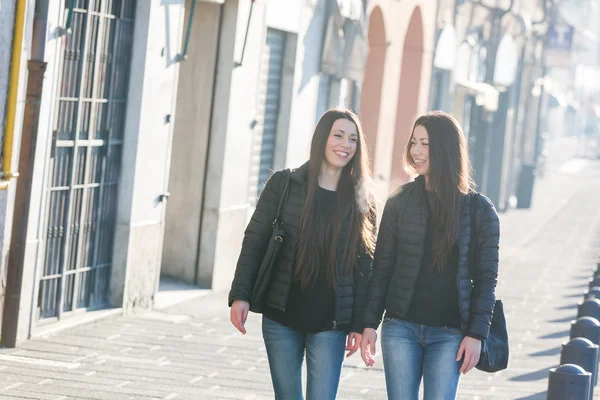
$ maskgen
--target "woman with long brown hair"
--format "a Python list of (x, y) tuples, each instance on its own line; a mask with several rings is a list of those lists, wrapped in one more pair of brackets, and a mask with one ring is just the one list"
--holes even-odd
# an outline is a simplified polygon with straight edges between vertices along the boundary
[[(361, 354), (367, 366), (374, 365), (376, 333), (385, 309), (382, 330), (383, 359), (389, 400), (418, 400), (419, 385), (423, 379), (424, 400), (448, 400), (456, 397), (460, 375), (468, 372), (478, 363), (483, 340), (488, 337), (494, 308), (499, 256), (499, 219), (491, 201), (473, 190), (467, 144), (459, 123), (450, 115), (440, 112), (432, 112), (417, 119), (404, 155), (406, 169), (419, 175), (416, 180), (405, 185), (387, 201), (380, 226), (373, 271), (364, 318), (365, 327), (361, 345)], [(478, 234), (472, 234), (472, 225)]]
[[(276, 399), (302, 399), (302, 363), (306, 351), (307, 375), (306, 399), (335, 400), (345, 351), (350, 356), (358, 350), (363, 328), (362, 316), (372, 265), (375, 237), (374, 226), (376, 218), (372, 197), (368, 189), (369, 166), (367, 149), (358, 116), (347, 110), (330, 110), (321, 117), (313, 135), (309, 161), (295, 170), (277, 171), (267, 182), (246, 231), (229, 298), (231, 323), (242, 333), (246, 333), (244, 326), (249, 310), (257, 310), (256, 304), (252, 304), (253, 289), (265, 284), (262, 331), (267, 352)], [(277, 261), (271, 273), (267, 277), (259, 272), (277, 219), (282, 223), (285, 235)], [(279, 217), (277, 211), (281, 203), (281, 213)]]

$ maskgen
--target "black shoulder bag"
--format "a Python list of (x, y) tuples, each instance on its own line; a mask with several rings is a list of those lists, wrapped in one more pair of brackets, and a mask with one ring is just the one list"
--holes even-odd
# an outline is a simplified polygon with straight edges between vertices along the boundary
[(253, 287), (250, 303), (250, 311), (257, 313), (261, 313), (264, 307), (266, 298), (267, 291), (270, 285), (274, 267), (278, 260), (285, 236), (285, 232), (281, 218), (283, 207), (287, 199), (289, 188), (289, 183), (291, 171), (285, 170), (286, 182), (278, 204), (276, 217), (272, 224), (273, 230), (269, 243), (261, 264), (255, 281)]
[[(487, 339), (482, 341), (482, 348), (480, 358), (476, 368), (482, 371), (492, 373), (508, 368), (509, 350), (508, 335), (505, 317), (503, 309), (503, 304), (501, 300), (497, 299), (495, 303), (489, 334)], [(474, 276), (473, 272), (473, 268), (477, 268), (475, 253), (476, 252), (478, 229), (476, 222), (476, 205), (477, 203), (476, 194), (473, 194), (470, 199), (471, 223), (471, 238), (470, 253), (471, 275)]]

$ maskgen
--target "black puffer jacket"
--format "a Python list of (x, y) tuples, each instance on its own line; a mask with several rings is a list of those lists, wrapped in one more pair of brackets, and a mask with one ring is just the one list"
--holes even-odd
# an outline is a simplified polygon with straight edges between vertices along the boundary
[[(396, 315), (404, 316), (408, 310), (421, 264), (423, 253), (429, 211), (426, 204), (424, 179), (421, 175), (416, 181), (404, 185), (398, 194), (388, 199), (381, 222), (375, 255), (373, 274), (370, 285), (364, 320), (366, 327), (378, 328), (384, 308)], [(467, 335), (484, 339), (488, 337), (495, 301), (495, 289), (497, 281), (499, 256), (499, 221), (498, 216), (490, 200), (480, 194), (464, 197), (458, 237), (459, 259), (457, 279), (461, 328)], [(477, 242), (474, 255), (473, 273), (471, 274), (469, 257), (471, 233), (471, 216), (470, 209), (472, 201), (476, 203), (476, 215)]]
[[(236, 300), (250, 301), (254, 281), (263, 258), (272, 232), (272, 224), (276, 216), (277, 206), (285, 185), (285, 171), (278, 171), (268, 181), (261, 195), (251, 220), (246, 229), (241, 252), (229, 296), (229, 306)], [(281, 219), (287, 233), (281, 251), (278, 265), (274, 271), (267, 297), (267, 305), (276, 309), (285, 310), (292, 281), (302, 209), (307, 195), (307, 184), (308, 162), (291, 173), (288, 199), (284, 206)], [(346, 326), (353, 332), (362, 332), (363, 324), (362, 320), (373, 260), (365, 251), (358, 251), (353, 276), (339, 273), (336, 276), (337, 286), (335, 294), (334, 326)], [(342, 224), (338, 245), (339, 252), (343, 251), (347, 239), (349, 218), (345, 218)], [(343, 271), (342, 266), (338, 264), (337, 271)], [(342, 255), (338, 253), (338, 260), (343, 260)]]

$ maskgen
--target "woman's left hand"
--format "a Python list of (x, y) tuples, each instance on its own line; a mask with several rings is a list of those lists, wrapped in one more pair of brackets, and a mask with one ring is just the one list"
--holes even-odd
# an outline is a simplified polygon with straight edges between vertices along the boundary
[(357, 351), (360, 347), (360, 343), (362, 338), (362, 334), (354, 332), (352, 332), (348, 334), (346, 347), (345, 350), (349, 352), (348, 353), (345, 357), (349, 357), (356, 353)]
[(481, 352), (481, 340), (471, 337), (465, 336), (462, 342), (457, 355), (456, 361), (460, 361), (464, 354), (464, 361), (460, 369), (460, 373), (465, 374), (471, 370), (472, 368), (476, 366), (479, 360)]

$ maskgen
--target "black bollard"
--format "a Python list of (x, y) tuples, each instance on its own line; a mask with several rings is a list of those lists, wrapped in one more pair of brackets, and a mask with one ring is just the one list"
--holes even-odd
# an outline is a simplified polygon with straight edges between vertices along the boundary
[(600, 322), (596, 319), (592, 317), (582, 317), (571, 323), (570, 335), (570, 339), (573, 339), (579, 337), (585, 338), (591, 341), (592, 343), (600, 346)]
[(593, 391), (594, 387), (597, 383), (598, 375), (598, 364), (597, 360), (598, 356), (599, 346), (584, 338), (579, 337), (571, 340), (567, 343), (562, 345), (560, 361), (560, 365), (568, 364), (572, 364), (580, 366), (586, 371), (592, 374), (589, 399), (593, 400)]
[(593, 298), (595, 298), (600, 299), (600, 287), (593, 287), (584, 293), (584, 299)]
[(588, 286), (590, 289), (594, 287), (600, 286), (600, 275), (593, 274), (595, 275), (594, 277), (589, 279), (589, 284)]
[(558, 367), (550, 369), (547, 396), (547, 400), (555, 400), (576, 399), (580, 400), (589, 399), (589, 395), (591, 383), (591, 374), (579, 366), (571, 364), (566, 364)]
[(590, 298), (583, 301), (585, 302), (579, 303), (578, 307), (578, 311), (577, 318), (580, 318), (586, 316), (592, 317), (600, 321), (600, 300), (594, 298)]

